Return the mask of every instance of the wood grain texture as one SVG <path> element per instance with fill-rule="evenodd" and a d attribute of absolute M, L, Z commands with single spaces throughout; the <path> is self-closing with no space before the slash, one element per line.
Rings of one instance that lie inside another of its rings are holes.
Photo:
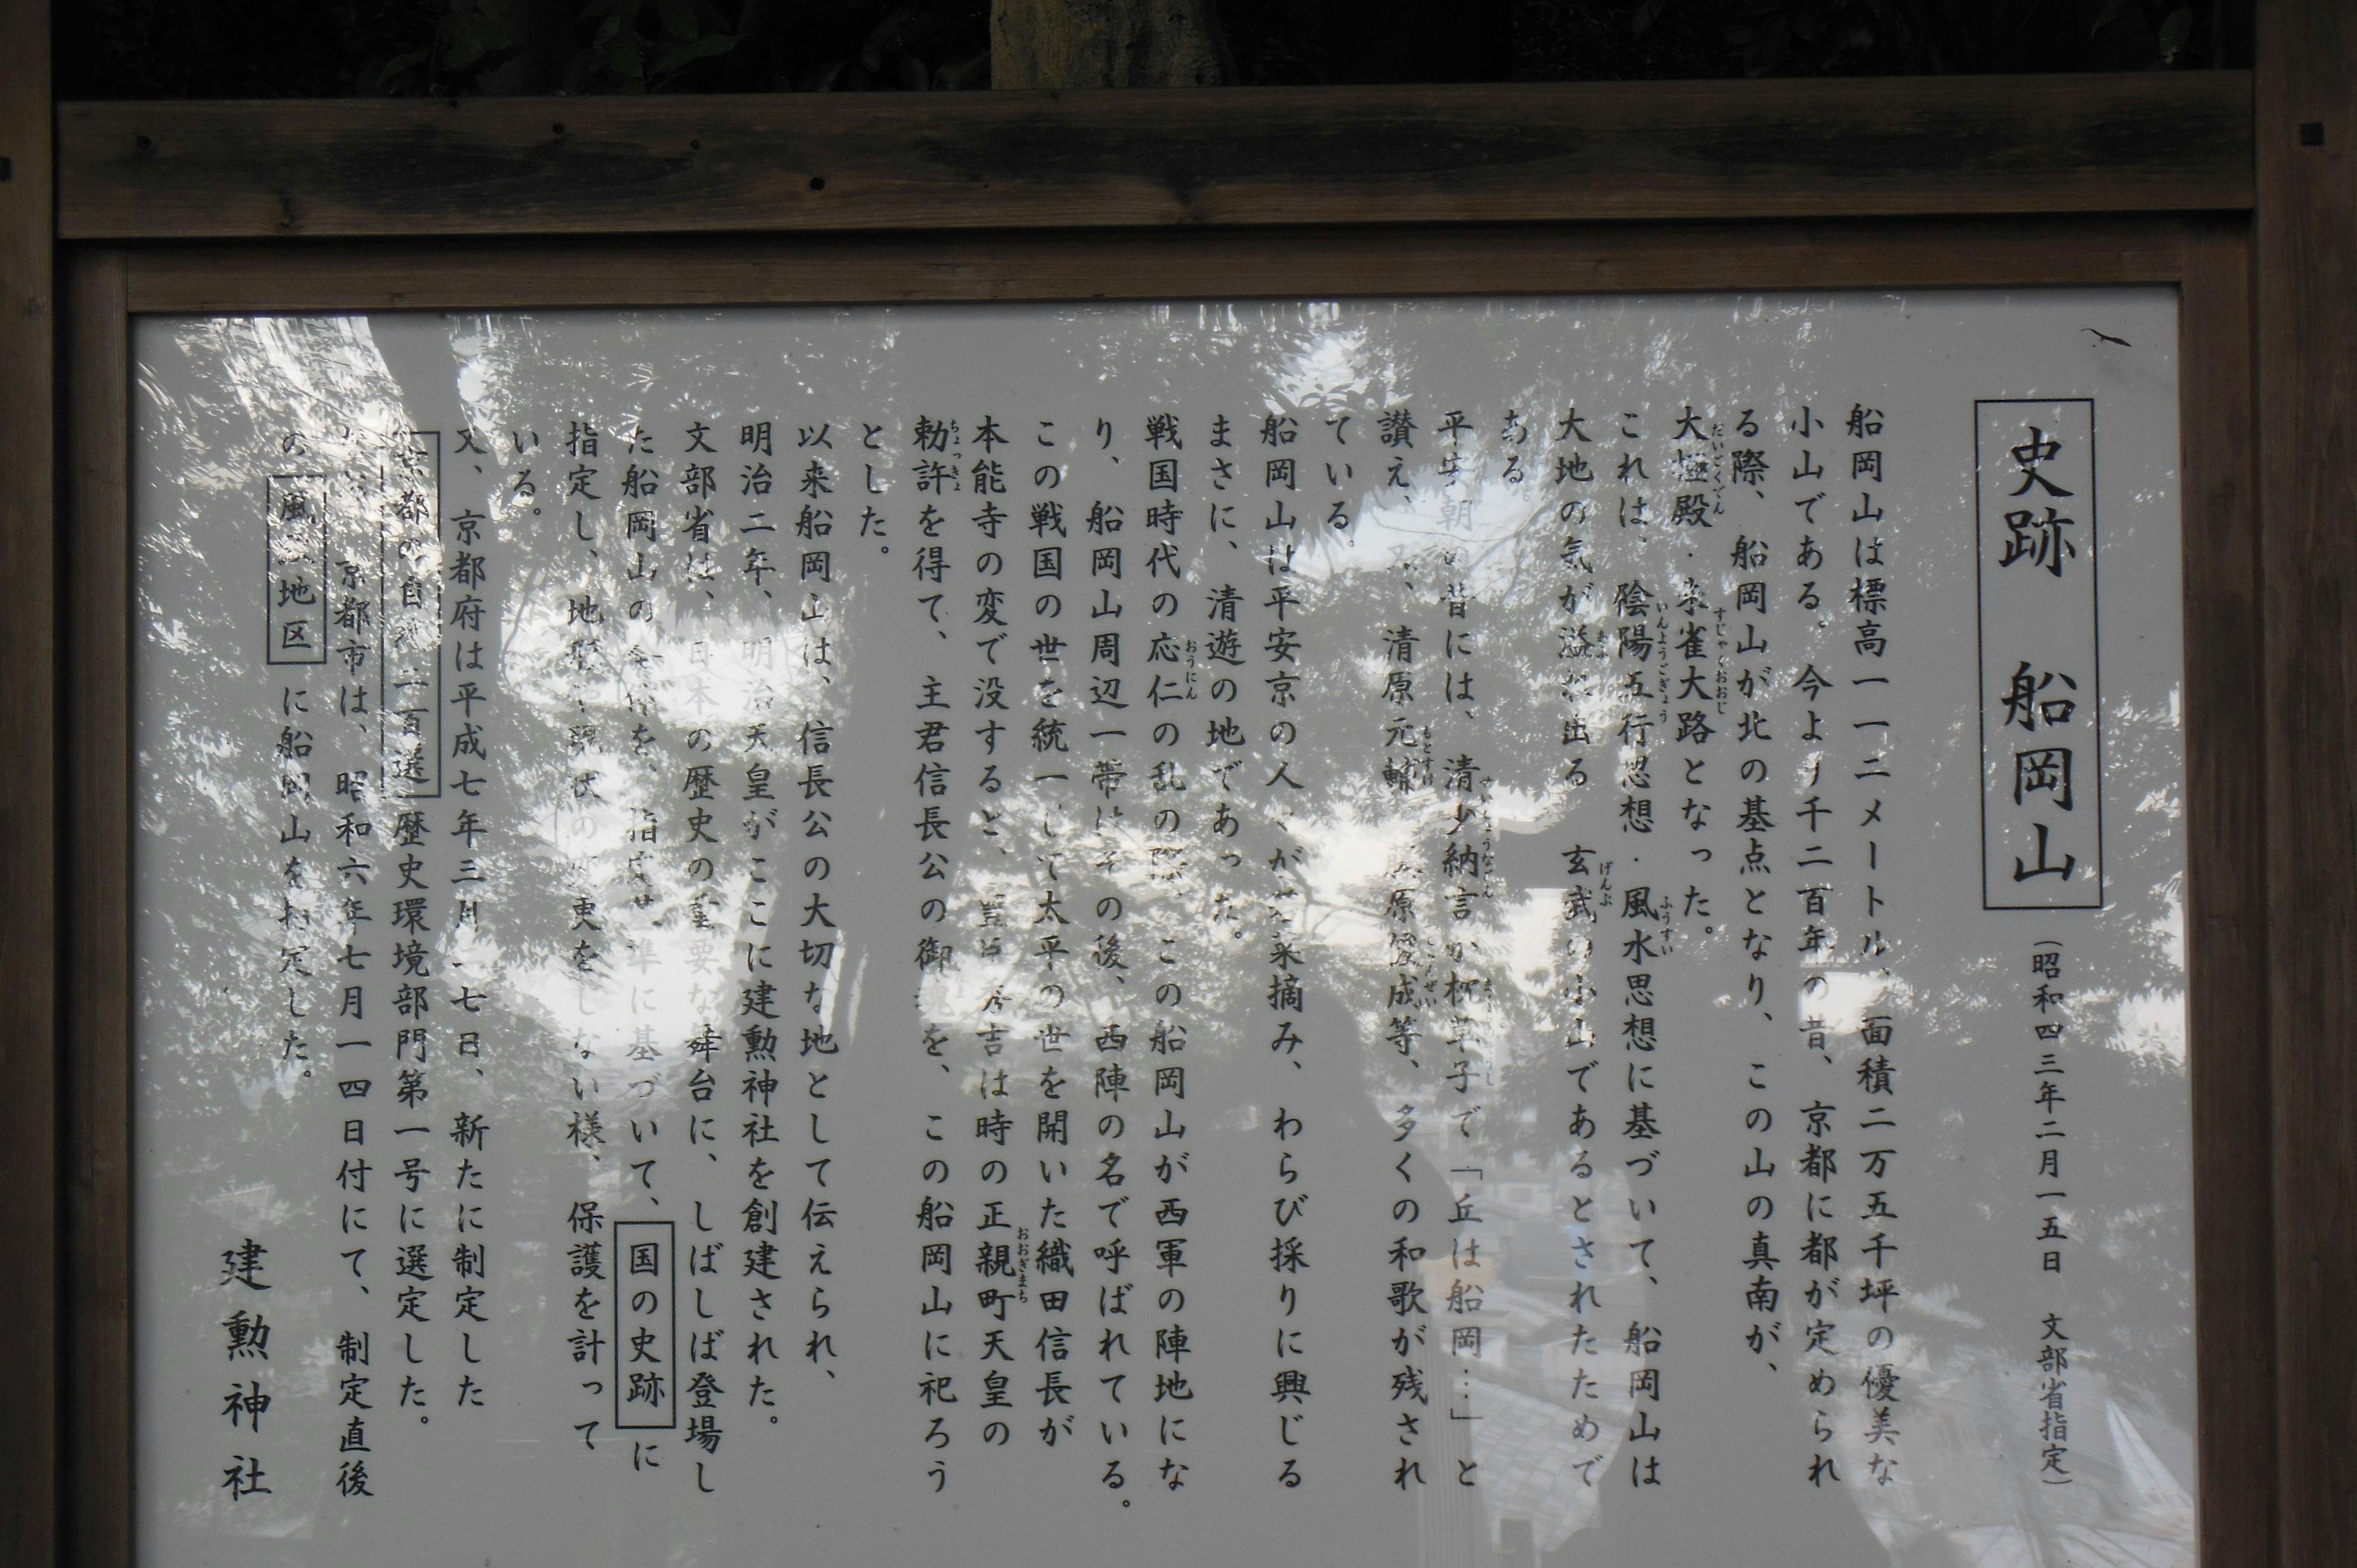
<path fill-rule="evenodd" d="M 116 248 L 72 252 L 66 278 L 64 613 L 70 634 L 64 680 L 63 734 L 67 789 L 61 802 L 65 960 L 63 1093 L 63 1359 L 69 1393 L 61 1423 L 63 1561 L 83 1568 L 129 1568 L 132 1560 L 131 1008 L 130 624 L 128 384 L 130 354 L 124 254 Z"/>
<path fill-rule="evenodd" d="M 2183 267 L 2182 224 L 2173 219 L 2099 219 L 2081 220 L 1934 221 L 1239 231 L 954 235 L 823 235 L 613 242 L 592 247 L 566 242 L 242 243 L 133 250 L 128 265 L 131 309 L 145 313 L 373 309 L 461 309 L 867 302 L 1390 295 L 1857 287 L 2176 282 Z"/>
<path fill-rule="evenodd" d="M 54 507 L 55 357 L 48 23 L 47 0 L 0 3 L 0 156 L 8 158 L 10 177 L 0 183 L 0 581 L 7 584 L 8 606 L 0 618 L 0 865 L 8 868 L 8 896 L 0 905 L 0 1323 L 6 1326 L 7 1353 L 0 1358 L 0 1403 L 7 1435 L 0 1444 L 0 1563 L 31 1567 L 53 1562 L 57 1549 L 56 1213 L 56 695 Z"/>
<path fill-rule="evenodd" d="M 1836 221 L 1077 233 L 819 235 L 581 242 L 523 241 L 222 244 L 132 249 L 123 263 L 124 305 L 134 312 L 717 305 L 864 300 L 1027 299 L 1861 287 L 1986 287 L 2182 282 L 2190 923 L 2204 1568 L 2272 1568 L 2275 1506 L 2267 1165 L 2266 886 L 2262 875 L 2260 680 L 2259 564 L 2252 506 L 2248 242 L 2243 220 L 2121 217 L 2065 220 Z M 87 413 L 75 382 L 76 453 L 124 455 L 104 407 Z M 124 563 L 79 540 L 97 592 L 127 596 Z M 95 1071 L 86 1078 L 91 1106 L 120 1105 L 124 1088 Z M 127 1476 L 130 1430 L 124 1416 L 115 1472 Z M 93 507 L 121 506 L 115 492 L 92 487 Z M 128 1232 L 113 1229 L 119 1262 L 127 1271 Z M 91 977 L 91 996 L 129 978 Z M 104 1037 L 126 1075 L 128 1046 Z M 77 306 L 99 287 L 78 277 Z"/>
<path fill-rule="evenodd" d="M 2259 547 L 2254 492 L 2250 242 L 2246 222 L 2208 221 L 2190 233 L 2180 309 L 2181 521 L 2184 596 L 2190 1069 L 2194 1159 L 2200 1560 L 2204 1568 L 2274 1568 L 2276 1458 L 2270 1165 L 2263 671 Z"/>
<path fill-rule="evenodd" d="M 65 104 L 59 112 L 59 232 L 69 240 L 656 233 L 863 229 L 1476 222 L 2246 209 L 2252 199 L 2250 77 L 2235 71 L 2119 75 L 1125 91 Z"/>
<path fill-rule="evenodd" d="M 2357 9 L 2343 0 L 2264 0 L 2258 8 L 2256 274 L 2260 487 L 2266 650 L 2269 949 L 2273 993 L 2276 1294 L 2281 1559 L 2287 1568 L 2357 1563 Z M 2301 125 L 2319 126 L 2321 145 L 2302 145 Z"/>

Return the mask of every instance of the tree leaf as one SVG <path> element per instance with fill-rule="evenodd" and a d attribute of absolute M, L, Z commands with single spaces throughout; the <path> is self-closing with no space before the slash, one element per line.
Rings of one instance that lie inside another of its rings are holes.
<path fill-rule="evenodd" d="M 931 29 L 935 16 L 920 6 L 908 5 L 888 15 L 872 29 L 863 43 L 859 54 L 860 62 L 872 72 L 880 70 L 885 55 L 907 48 L 911 42 Z"/>
<path fill-rule="evenodd" d="M 2193 14 L 2190 5 L 2181 5 L 2165 18 L 2158 31 L 2158 48 L 2164 62 L 2173 64 L 2190 38 L 2193 21 Z"/>
<path fill-rule="evenodd" d="M 694 61 L 725 54 L 734 48 L 738 40 L 733 34 L 716 33 L 692 39 L 668 50 L 657 58 L 649 70 L 650 78 L 667 78 Z"/>
<path fill-rule="evenodd" d="M 933 86 L 938 90 L 965 90 L 986 85 L 990 58 L 986 49 L 960 61 L 946 63 L 937 70 Z"/>
<path fill-rule="evenodd" d="M 2091 37 L 2133 13 L 2141 11 L 2141 0 L 2109 0 L 2098 16 L 2089 29 Z"/>
<path fill-rule="evenodd" d="M 464 71 L 479 67 L 487 69 L 499 62 L 491 57 L 504 55 L 518 47 L 514 37 L 503 27 L 478 10 L 458 15 L 443 48 L 439 66 L 443 70 Z"/>
<path fill-rule="evenodd" d="M 419 50 L 395 56 L 386 60 L 373 77 L 374 90 L 380 93 L 392 94 L 400 92 L 410 84 L 403 80 L 427 63 L 431 57 L 431 50 Z"/>

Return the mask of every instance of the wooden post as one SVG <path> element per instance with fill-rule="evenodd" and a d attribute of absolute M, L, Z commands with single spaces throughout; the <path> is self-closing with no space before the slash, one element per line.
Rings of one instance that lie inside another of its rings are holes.
<path fill-rule="evenodd" d="M 72 1044 L 59 1058 L 61 1208 L 60 1502 L 59 1562 L 79 1568 L 132 1568 L 135 1518 L 119 1501 L 133 1495 L 131 1249 L 105 1240 L 132 1232 L 130 1151 L 133 960 L 124 935 L 131 929 L 130 696 L 133 608 L 128 523 L 129 328 L 126 252 L 120 247 L 82 246 L 62 253 L 59 284 L 63 464 L 59 500 L 60 614 L 73 639 L 70 661 L 61 672 L 60 776 L 82 782 L 59 800 L 62 925 L 61 1036 Z"/>
<path fill-rule="evenodd" d="M 2279 1463 L 2277 1541 L 2284 1568 L 2357 1562 L 2357 818 L 2350 805 L 2357 781 L 2357 10 L 2345 0 L 2263 0 L 2258 8 L 2255 71 L 2257 404 L 2266 653 L 2269 945 L 2271 972 Z"/>
<path fill-rule="evenodd" d="M 1221 85 L 1233 78 L 1211 0 L 992 0 L 992 87 L 1045 89 Z"/>
<path fill-rule="evenodd" d="M 48 0 L 0 2 L 0 577 L 8 599 L 0 619 L 0 865 L 8 868 L 5 901 L 0 904 L 0 1324 L 5 1324 L 9 1348 L 0 1359 L 0 1412 L 6 1412 L 8 1462 L 0 1467 L 0 1563 L 31 1568 L 56 1561 L 57 1135 L 55 981 L 57 965 L 56 717 L 54 495 L 56 479 L 51 95 Z"/>

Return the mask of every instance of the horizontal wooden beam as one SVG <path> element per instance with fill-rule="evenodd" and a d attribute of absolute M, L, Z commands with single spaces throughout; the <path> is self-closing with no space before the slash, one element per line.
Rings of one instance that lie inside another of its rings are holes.
<path fill-rule="evenodd" d="M 65 240 L 534 235 L 904 229 L 1616 220 L 2237 209 L 2254 200 L 2251 77 L 2239 71 L 2077 76 L 915 94 L 65 103 L 59 112 L 58 225 Z"/>
<path fill-rule="evenodd" d="M 2208 221 L 2179 217 L 2101 216 L 2091 218 L 1723 223 L 1220 230 L 1170 232 L 944 232 L 625 239 L 590 246 L 560 239 L 494 239 L 452 242 L 317 242 L 297 246 L 249 242 L 134 248 L 129 253 L 127 306 L 134 313 L 188 314 L 390 309 L 455 310 L 874 303 L 1425 295 L 2174 284 L 2185 275 L 2187 235 Z"/>

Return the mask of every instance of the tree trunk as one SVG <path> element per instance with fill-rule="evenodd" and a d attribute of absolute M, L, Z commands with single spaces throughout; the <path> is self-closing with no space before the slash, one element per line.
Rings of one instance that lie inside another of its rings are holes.
<path fill-rule="evenodd" d="M 992 0 L 992 87 L 1044 89 L 1115 87 L 1215 86 L 1232 79 L 1211 0 Z"/>

